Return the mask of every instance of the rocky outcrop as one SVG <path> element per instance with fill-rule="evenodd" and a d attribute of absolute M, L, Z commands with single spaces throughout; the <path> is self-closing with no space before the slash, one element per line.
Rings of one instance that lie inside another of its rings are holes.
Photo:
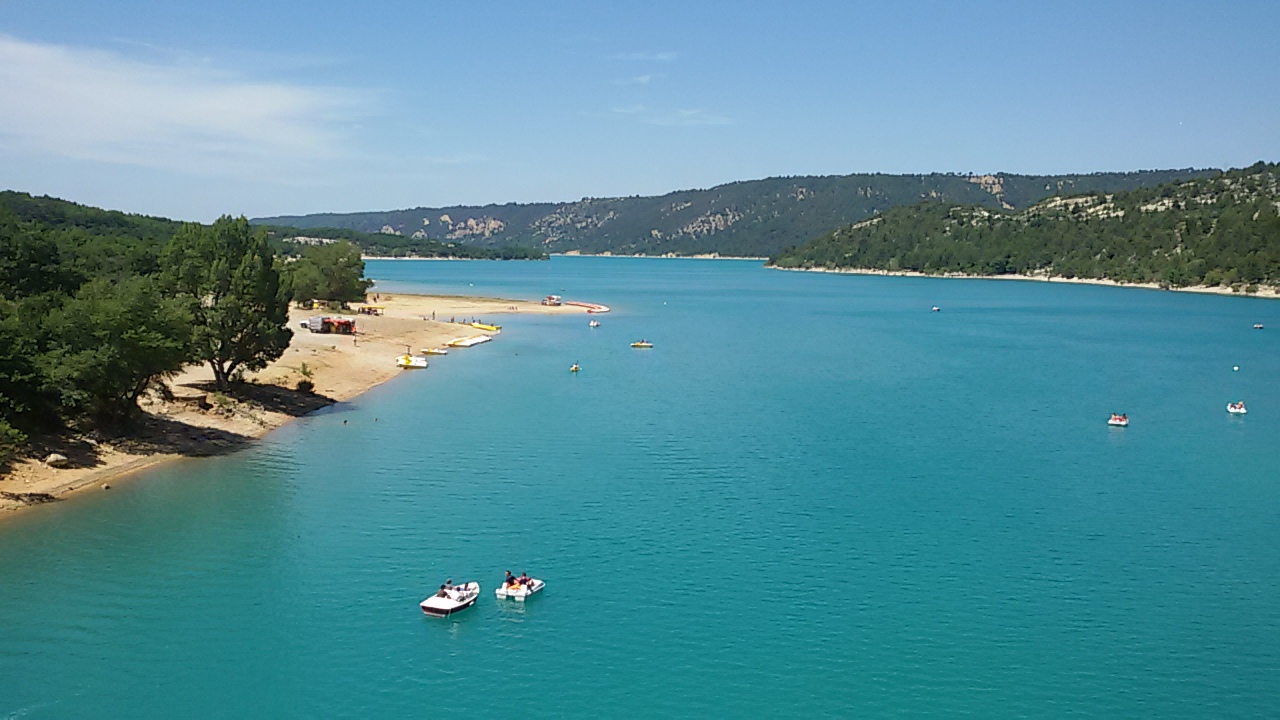
<path fill-rule="evenodd" d="M 967 178 L 969 182 L 978 184 L 982 189 L 995 197 L 1004 209 L 1009 210 L 1016 209 L 1005 201 L 1003 184 L 1001 178 L 995 175 L 972 175 Z M 1048 185 L 1045 190 L 1049 190 Z"/>
<path fill-rule="evenodd" d="M 446 237 L 452 239 L 458 239 L 466 237 L 477 236 L 487 237 L 502 232 L 506 226 L 502 221 L 488 217 L 477 218 L 471 218 L 451 224 Z"/>
<path fill-rule="evenodd" d="M 723 212 L 715 213 L 707 213 L 695 219 L 681 229 L 682 233 L 695 236 L 712 234 L 726 229 L 742 218 L 742 214 L 727 208 Z"/>
<path fill-rule="evenodd" d="M 572 236 L 576 232 L 593 230 L 602 226 L 614 219 L 618 215 L 612 209 L 599 214 L 592 200 L 585 199 L 578 202 L 565 205 L 535 221 L 532 225 L 533 232 L 542 237 L 544 244 L 550 244 Z"/>
<path fill-rule="evenodd" d="M 71 463 L 68 457 L 59 453 L 52 453 L 44 458 L 44 463 L 50 467 L 57 469 L 64 469 L 70 467 Z"/>

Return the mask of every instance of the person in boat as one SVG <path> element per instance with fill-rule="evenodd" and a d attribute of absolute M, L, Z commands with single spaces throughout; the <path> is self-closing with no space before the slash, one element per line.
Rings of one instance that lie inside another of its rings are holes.
<path fill-rule="evenodd" d="M 444 598 L 448 598 L 449 596 L 447 589 L 447 584 L 442 584 L 439 590 L 436 595 L 436 597 Z"/>
<path fill-rule="evenodd" d="M 519 584 L 522 586 L 528 587 L 531 583 L 532 578 L 529 577 L 526 572 L 522 572 L 521 576 L 518 579 Z"/>
<path fill-rule="evenodd" d="M 507 570 L 505 578 L 503 582 L 503 587 L 511 587 L 518 586 L 518 582 L 516 577 L 512 574 L 510 570 Z"/>

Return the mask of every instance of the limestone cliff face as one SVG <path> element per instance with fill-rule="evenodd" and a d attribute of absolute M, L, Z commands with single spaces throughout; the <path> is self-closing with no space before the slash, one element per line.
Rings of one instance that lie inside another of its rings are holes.
<path fill-rule="evenodd" d="M 736 222 L 743 218 L 742 214 L 731 209 L 726 208 L 723 212 L 705 213 L 681 228 L 681 232 L 688 235 L 696 236 L 712 234 L 726 230 Z"/>
<path fill-rule="evenodd" d="M 1000 177 L 995 175 L 972 175 L 968 177 L 968 181 L 979 185 L 982 189 L 995 197 L 1004 209 L 1009 210 L 1016 209 L 1011 204 L 1007 203 L 1004 197 L 1004 189 L 1002 181 Z"/>
<path fill-rule="evenodd" d="M 502 221 L 489 217 L 469 218 L 465 220 L 449 224 L 449 230 L 445 236 L 450 239 L 457 239 L 476 236 L 487 237 L 503 232 L 506 226 Z"/>
<path fill-rule="evenodd" d="M 617 217 L 615 210 L 597 207 L 598 203 L 590 199 L 584 199 L 577 202 L 564 205 L 532 223 L 531 227 L 535 234 L 541 238 L 544 245 L 549 245 L 572 236 L 577 232 L 592 230 L 602 227 Z"/>

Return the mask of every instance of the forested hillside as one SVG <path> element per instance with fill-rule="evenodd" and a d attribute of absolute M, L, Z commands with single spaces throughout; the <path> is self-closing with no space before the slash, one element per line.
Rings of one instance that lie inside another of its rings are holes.
<path fill-rule="evenodd" d="M 550 252 L 578 251 L 582 253 L 768 256 L 893 207 L 934 199 L 941 202 L 974 204 L 992 208 L 1020 209 L 1051 195 L 1152 187 L 1173 180 L 1210 176 L 1215 170 L 1176 170 L 1053 176 L 932 174 L 928 175 L 861 174 L 844 176 L 788 177 L 732 183 L 705 190 L 687 190 L 653 197 L 587 198 L 572 203 L 431 207 L 381 212 L 273 217 L 253 221 L 262 224 L 282 224 L 300 228 L 339 227 L 413 240 L 428 240 L 480 247 L 526 246 Z"/>
<path fill-rule="evenodd" d="M 209 364 L 220 387 L 280 356 L 292 336 L 286 325 L 289 299 L 361 300 L 366 286 L 359 249 L 344 240 L 306 247 L 294 258 L 274 251 L 264 231 L 252 228 L 245 219 L 222 218 L 210 226 L 105 211 L 55 199 L 0 192 L 0 468 L 21 447 L 29 432 L 55 432 L 67 427 L 114 427 L 128 425 L 138 414 L 138 399 L 161 379 L 192 363 Z"/>
<path fill-rule="evenodd" d="M 889 210 L 878 217 L 836 230 L 808 244 L 782 252 L 770 262 L 782 268 L 848 268 L 987 275 L 1015 273 L 1159 283 L 1173 287 L 1196 285 L 1253 287 L 1280 285 L 1280 165 L 1262 163 L 1212 177 L 1123 192 L 1097 192 L 1052 198 L 1021 212 L 933 201 Z"/>
<path fill-rule="evenodd" d="M 405 237 L 392 234 L 370 233 L 344 228 L 321 227 L 303 230 L 295 227 L 258 224 L 275 244 L 277 251 L 287 255 L 299 255 L 305 247 L 338 242 L 348 242 L 357 247 L 366 255 L 382 257 L 519 260 L 547 260 L 547 254 L 540 249 L 516 246 L 487 247 L 471 246 L 456 242 L 444 242 L 423 238 Z"/>

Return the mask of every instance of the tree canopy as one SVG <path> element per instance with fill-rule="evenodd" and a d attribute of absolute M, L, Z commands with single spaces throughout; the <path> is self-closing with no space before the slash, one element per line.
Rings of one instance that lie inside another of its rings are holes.
<path fill-rule="evenodd" d="M 55 431 L 65 426 L 110 427 L 129 423 L 137 414 L 139 396 L 155 382 L 191 363 L 208 362 L 222 383 L 230 382 L 240 371 L 258 368 L 282 353 L 291 335 L 286 327 L 288 290 L 279 270 L 284 262 L 270 242 L 243 219 L 223 218 L 210 227 L 96 209 L 59 200 L 0 191 L 0 466 L 7 462 L 32 433 Z M 329 291 L 351 299 L 366 286 L 359 251 L 347 244 L 317 251 L 310 261 Z"/>
<path fill-rule="evenodd" d="M 137 408 L 137 400 L 153 380 L 178 372 L 189 355 L 190 315 L 179 300 L 162 298 L 154 282 L 147 278 L 136 276 L 120 282 L 97 279 L 86 284 L 45 321 L 50 341 L 44 359 L 47 382 L 57 390 L 62 407 L 74 412 L 85 412 L 108 421 L 127 419 Z"/>
<path fill-rule="evenodd" d="M 300 257 L 284 265 L 292 299 L 298 301 L 317 300 L 331 300 L 347 302 L 362 301 L 373 282 L 364 278 L 364 265 L 359 248 L 345 240 L 327 244 L 307 246 Z"/>
<path fill-rule="evenodd" d="M 161 261 L 166 284 L 185 300 L 193 321 L 191 346 L 195 358 L 210 365 L 218 385 L 224 387 L 244 371 L 260 369 L 285 352 L 292 334 L 288 327 L 288 296 L 264 231 L 254 231 L 245 218 L 222 216 L 210 228 L 194 224 L 184 225 L 165 249 Z"/>

